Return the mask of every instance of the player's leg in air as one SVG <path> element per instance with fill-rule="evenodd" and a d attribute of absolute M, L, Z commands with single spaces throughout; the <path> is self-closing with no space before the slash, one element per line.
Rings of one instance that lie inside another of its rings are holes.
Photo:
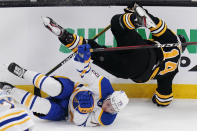
<path fill-rule="evenodd" d="M 32 93 L 16 88 L 10 84 L 8 86 L 8 83 L 4 82 L 2 84 L 6 85 L 1 87 L 3 90 L 7 90 L 14 99 L 18 102 L 24 105 L 34 112 L 34 114 L 42 119 L 53 120 L 64 120 L 68 113 L 68 104 L 70 96 L 73 91 L 74 86 L 74 82 L 66 78 L 61 77 L 61 78 L 45 76 L 45 75 L 33 71 L 27 70 L 21 67 L 15 63 L 11 63 L 8 67 L 8 70 L 15 75 L 27 81 L 32 82 L 34 86 L 40 89 L 49 95 L 49 97 L 47 98 L 43 98 L 32 94 Z"/>
<path fill-rule="evenodd" d="M 138 21 L 142 21 L 140 22 L 142 23 L 138 22 L 140 27 L 147 27 L 150 31 L 152 35 L 153 40 L 157 43 L 161 44 L 172 43 L 180 43 L 177 47 L 169 47 L 161 48 L 163 56 L 162 55 L 162 60 L 160 60 L 159 71 L 156 77 L 158 86 L 157 85 L 156 91 L 152 99 L 154 103 L 158 105 L 159 106 L 168 106 L 171 102 L 173 98 L 172 85 L 174 77 L 178 71 L 178 61 L 179 61 L 182 49 L 181 44 L 181 43 L 186 42 L 185 41 L 184 37 L 176 35 L 172 30 L 168 28 L 166 23 L 161 19 L 152 15 L 146 10 L 138 5 L 134 5 L 134 9 L 136 12 Z M 156 25 L 150 26 L 152 24 L 147 24 L 152 22 Z M 147 22 L 151 20 L 153 21 L 151 22 Z M 159 50 L 161 49 L 156 49 Z"/>
<path fill-rule="evenodd" d="M 70 33 L 65 29 L 56 23 L 52 18 L 48 17 L 43 17 L 42 20 L 43 18 L 43 22 L 46 28 L 50 30 L 51 32 L 57 36 L 58 36 L 58 38 L 62 44 L 66 46 L 66 47 L 74 52 L 78 51 L 77 50 L 77 48 L 78 46 L 83 44 L 86 43 L 85 39 L 82 37 L 75 34 Z"/>
<path fill-rule="evenodd" d="M 158 85 L 156 91 L 157 97 L 153 96 L 153 101 L 155 104 L 155 98 L 158 98 L 156 102 L 158 105 L 162 105 L 164 106 L 169 105 L 173 97 L 172 92 L 172 81 L 175 75 L 178 71 L 177 66 L 176 66 L 180 57 L 180 49 L 177 47 L 173 48 L 151 49 L 134 50 L 124 51 L 117 53 L 110 52 L 110 53 L 105 52 L 103 53 L 93 53 L 92 55 L 93 63 L 99 66 L 115 76 L 128 79 L 129 78 L 137 82 L 145 82 L 150 79 L 154 78 L 157 79 Z M 154 44 L 158 44 L 173 43 L 178 42 L 178 38 L 167 26 L 162 20 L 152 15 L 146 10 L 138 5 L 133 3 L 126 11 L 124 14 L 118 14 L 112 17 L 111 22 L 111 30 L 117 42 L 117 46 L 124 46 Z M 48 17 L 44 19 L 44 23 L 47 28 L 56 35 L 57 35 L 60 41 L 67 47 L 74 51 L 78 50 L 77 49 L 78 45 L 82 44 L 86 42 L 86 40 L 69 33 L 60 26 L 56 24 L 53 20 Z M 165 70 L 168 69 L 164 64 L 170 59 L 166 59 L 163 61 L 165 56 L 164 53 L 173 51 L 175 49 L 178 54 L 175 56 L 173 61 L 176 63 L 172 70 Z M 153 37 L 154 41 L 149 40 L 145 40 L 139 35 L 135 29 L 141 27 L 145 27 L 149 29 Z M 93 48 L 99 45 L 95 42 L 90 43 L 92 48 Z M 155 76 L 151 78 L 154 72 Z M 170 77 L 167 77 L 169 73 Z M 153 69 L 154 67 L 159 67 Z M 83 40 L 80 42 L 78 41 Z"/>
<path fill-rule="evenodd" d="M 93 63 L 102 68 L 116 77 L 128 79 L 129 78 L 133 80 L 138 81 L 139 77 L 137 76 L 140 76 L 146 72 L 151 75 L 152 69 L 156 62 L 154 53 L 155 52 L 150 49 L 145 49 L 147 50 L 138 50 L 120 51 L 119 53 L 113 52 L 92 53 L 91 57 L 93 61 Z M 118 47 L 119 46 L 143 45 L 150 44 L 140 36 L 135 29 L 138 27 L 139 23 L 135 22 L 136 17 L 136 13 L 126 13 L 124 14 L 116 15 L 112 17 L 111 24 L 111 30 L 114 35 L 116 39 Z M 77 46 L 86 43 L 90 44 L 91 48 L 95 48 L 102 47 L 94 41 L 86 40 L 83 38 L 74 34 L 69 33 L 69 32 L 64 29 L 53 20 L 52 19 L 48 17 L 44 17 L 43 20 L 45 27 L 51 31 L 52 33 L 56 35 L 63 45 L 64 44 L 69 50 L 70 48 L 73 52 L 77 51 Z M 149 75 L 145 75 L 148 77 L 141 79 L 140 77 L 140 81 L 142 82 L 146 81 L 149 77 Z M 150 26 L 152 25 L 151 21 L 149 25 Z M 148 66 L 148 70 L 147 72 L 147 68 Z M 130 18 L 132 19 L 127 19 Z"/>

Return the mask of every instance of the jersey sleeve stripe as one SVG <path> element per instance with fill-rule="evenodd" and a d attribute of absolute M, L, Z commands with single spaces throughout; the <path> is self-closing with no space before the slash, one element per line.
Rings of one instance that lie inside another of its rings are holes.
<path fill-rule="evenodd" d="M 69 48 L 69 49 L 73 50 L 78 44 L 80 40 L 80 37 L 78 36 L 76 36 L 76 40 Z"/>
<path fill-rule="evenodd" d="M 24 96 L 21 101 L 21 104 L 23 104 L 26 98 L 29 93 L 28 91 Z"/>
<path fill-rule="evenodd" d="M 35 86 L 35 79 L 38 78 L 36 77 L 42 73 L 39 73 L 35 75 L 33 79 L 33 82 L 32 82 Z"/>
<path fill-rule="evenodd" d="M 161 19 L 160 18 L 158 25 L 157 23 L 156 28 L 152 27 L 148 29 L 151 31 L 154 31 L 161 27 L 162 23 L 163 23 Z"/>
<path fill-rule="evenodd" d="M 21 125 L 21 124 L 25 123 L 31 119 L 29 116 L 28 118 L 27 118 L 24 120 L 20 122 L 18 122 L 3 128 L 2 131 L 8 130 L 7 129 L 17 125 Z"/>
<path fill-rule="evenodd" d="M 39 88 L 40 88 L 40 91 L 42 89 L 42 85 L 44 81 L 47 77 L 45 75 L 44 78 L 41 80 Z"/>
<path fill-rule="evenodd" d="M 26 111 L 22 110 L 21 111 L 15 112 L 5 115 L 1 117 L 0 116 L 0 121 L 1 121 L 7 117 L 14 116 L 12 115 L 17 115 Z"/>
<path fill-rule="evenodd" d="M 156 93 L 155 93 L 158 97 L 163 99 L 167 99 L 171 97 L 173 97 L 173 93 L 172 93 L 168 95 L 164 95 L 160 94 L 156 91 Z"/>
<path fill-rule="evenodd" d="M 80 36 L 80 39 L 78 43 L 75 47 L 76 48 L 72 49 L 73 52 L 77 52 L 78 48 L 78 45 L 82 45 L 83 41 L 83 37 Z"/>
<path fill-rule="evenodd" d="M 44 76 L 45 75 L 41 74 L 38 76 L 37 77 L 35 80 L 35 86 L 39 88 L 39 84 L 42 79 Z"/>
<path fill-rule="evenodd" d="M 37 99 L 37 96 L 34 96 L 32 103 L 31 101 L 30 110 L 31 110 L 34 104 L 36 99 Z"/>
<path fill-rule="evenodd" d="M 130 19 L 130 15 L 132 14 L 127 13 L 129 14 L 124 14 L 123 17 L 123 21 L 125 25 L 128 29 L 134 29 L 136 27 L 131 23 Z"/>
<path fill-rule="evenodd" d="M 103 98 L 102 97 L 101 82 L 104 77 L 102 76 L 99 81 L 99 99 Z"/>
<path fill-rule="evenodd" d="M 157 27 L 159 28 L 154 28 L 154 30 L 152 30 L 150 29 L 153 36 L 157 36 L 158 37 L 162 35 L 166 32 L 167 28 L 167 25 L 165 23 L 165 21 L 164 23 L 161 19 Z M 161 26 L 160 24 L 161 21 Z"/>
<path fill-rule="evenodd" d="M 23 114 L 19 116 L 5 120 L 0 123 L 0 127 L 4 126 L 5 125 L 14 121 L 20 120 L 25 117 L 29 115 L 25 114 L 27 113 Z"/>
<path fill-rule="evenodd" d="M 90 65 L 88 68 L 82 71 L 80 75 L 81 77 L 82 78 L 83 78 L 85 74 L 89 73 L 89 72 L 91 69 Z"/>
<path fill-rule="evenodd" d="M 25 106 L 28 107 L 29 107 L 30 103 L 31 99 L 32 101 L 33 94 L 29 94 L 25 102 Z"/>
<path fill-rule="evenodd" d="M 172 101 L 165 102 L 161 102 L 157 99 L 156 98 L 157 103 L 161 105 L 164 105 L 165 106 L 170 104 L 171 102 Z"/>
<path fill-rule="evenodd" d="M 98 120 L 100 125 L 104 126 L 104 125 L 101 120 L 101 117 L 103 113 L 103 111 L 102 109 L 99 115 Z"/>
<path fill-rule="evenodd" d="M 56 78 L 62 78 L 71 80 L 67 77 L 63 76 L 52 76 Z"/>
<path fill-rule="evenodd" d="M 160 33 L 154 34 L 153 35 L 158 37 L 162 35 L 166 32 L 167 28 L 167 27 L 166 23 L 163 29 Z"/>

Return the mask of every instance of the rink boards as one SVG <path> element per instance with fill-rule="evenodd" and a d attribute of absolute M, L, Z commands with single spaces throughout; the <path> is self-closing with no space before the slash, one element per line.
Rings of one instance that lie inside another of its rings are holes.
<path fill-rule="evenodd" d="M 131 98 L 150 98 L 152 97 L 154 92 L 157 85 L 155 84 L 112 84 L 113 88 L 116 90 L 124 90 L 130 99 Z M 173 92 L 174 98 L 181 99 L 197 99 L 197 85 L 193 85 L 179 84 L 174 84 L 173 87 Z M 34 87 L 30 85 L 17 85 L 17 88 L 23 89 L 29 91 L 33 93 L 34 91 Z M 47 97 L 49 95 L 45 94 L 47 93 L 41 92 L 41 94 L 43 97 Z"/>

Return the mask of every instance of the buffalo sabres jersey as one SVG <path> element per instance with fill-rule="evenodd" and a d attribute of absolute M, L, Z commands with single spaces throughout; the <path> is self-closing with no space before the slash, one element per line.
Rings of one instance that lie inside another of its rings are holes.
<path fill-rule="evenodd" d="M 80 84 L 76 84 L 75 87 L 74 91 L 70 98 L 69 104 L 70 120 L 76 124 L 76 125 L 83 126 L 91 126 L 108 125 L 112 124 L 115 119 L 117 114 L 111 114 L 103 111 L 102 108 L 103 101 L 110 95 L 114 92 L 113 88 L 112 88 L 111 84 L 108 79 L 104 77 L 99 75 L 96 71 L 92 70 L 89 64 L 91 63 L 84 63 L 74 62 L 76 63 L 75 65 L 77 69 L 77 70 L 80 74 L 81 78 L 88 84 L 87 86 Z M 81 91 L 90 91 L 92 92 L 94 101 L 93 105 L 92 109 L 93 108 L 92 112 L 86 113 L 81 113 L 75 109 L 74 103 L 75 99 L 75 97 L 79 92 L 83 92 Z"/>
<path fill-rule="evenodd" d="M 0 131 L 28 131 L 33 125 L 34 124 L 31 118 L 28 114 L 28 112 L 23 109 L 18 108 L 13 104 L 12 99 L 11 97 L 5 97 L 0 99 Z"/>

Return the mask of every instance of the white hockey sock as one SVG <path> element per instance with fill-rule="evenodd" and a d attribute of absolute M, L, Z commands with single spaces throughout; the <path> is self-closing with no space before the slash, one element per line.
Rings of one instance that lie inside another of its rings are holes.
<path fill-rule="evenodd" d="M 34 112 L 41 113 L 46 115 L 49 111 L 51 107 L 51 102 L 50 104 L 49 100 L 36 96 L 28 92 L 17 88 L 13 88 L 11 92 L 12 97 L 18 102 L 21 104 L 25 105 L 27 108 Z"/>
<path fill-rule="evenodd" d="M 61 93 L 62 87 L 59 81 L 55 80 L 54 78 L 43 75 L 43 74 L 32 71 L 27 70 L 24 75 L 24 79 L 28 81 L 33 83 L 33 85 L 40 89 L 49 95 L 53 97 L 59 95 Z"/>

